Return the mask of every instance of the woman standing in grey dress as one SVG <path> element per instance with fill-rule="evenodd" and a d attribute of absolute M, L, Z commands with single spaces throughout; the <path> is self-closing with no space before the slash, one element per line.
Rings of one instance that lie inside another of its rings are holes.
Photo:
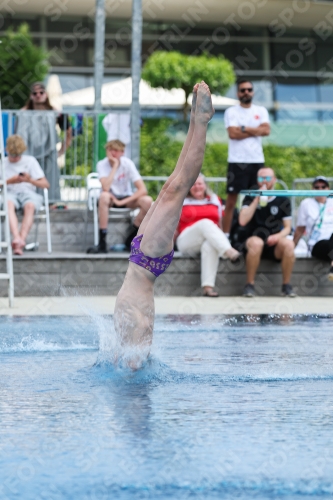
<path fill-rule="evenodd" d="M 60 200 L 60 174 L 56 159 L 71 145 L 72 131 L 71 126 L 67 117 L 61 114 L 56 116 L 53 108 L 50 103 L 44 84 L 40 82 L 36 82 L 31 87 L 30 97 L 26 104 L 22 109 L 23 112 L 19 113 L 17 129 L 16 133 L 22 137 L 27 146 L 26 154 L 34 156 L 40 164 L 50 185 L 49 192 L 49 201 L 54 202 Z M 57 123 L 62 130 L 66 129 L 66 136 L 59 152 L 55 149 L 59 140 L 56 128 Z"/>

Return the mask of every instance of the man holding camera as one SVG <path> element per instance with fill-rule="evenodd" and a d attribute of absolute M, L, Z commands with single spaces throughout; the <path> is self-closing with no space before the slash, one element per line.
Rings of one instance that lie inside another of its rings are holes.
<path fill-rule="evenodd" d="M 6 149 L 8 155 L 4 160 L 4 164 L 7 187 L 8 209 L 10 229 L 13 237 L 12 244 L 14 254 L 18 255 L 22 255 L 26 242 L 26 238 L 30 230 L 33 223 L 35 210 L 39 210 L 43 202 L 43 197 L 36 192 L 36 188 L 49 188 L 49 184 L 39 163 L 33 156 L 23 155 L 23 153 L 26 149 L 26 145 L 23 139 L 18 135 L 13 135 L 7 138 Z M 23 217 L 20 230 L 16 213 L 16 209 L 23 209 Z"/>

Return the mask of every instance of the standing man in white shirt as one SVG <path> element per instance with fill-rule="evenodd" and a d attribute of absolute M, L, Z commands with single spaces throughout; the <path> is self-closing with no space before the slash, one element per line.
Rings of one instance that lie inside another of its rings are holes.
<path fill-rule="evenodd" d="M 231 226 L 234 210 L 239 192 L 244 189 L 253 188 L 257 183 L 257 173 L 259 169 L 264 167 L 264 157 L 261 137 L 270 135 L 269 115 L 265 107 L 252 104 L 254 93 L 252 82 L 247 80 L 240 80 L 237 84 L 237 93 L 240 103 L 227 109 L 224 116 L 225 124 L 229 136 L 228 165 L 227 197 L 225 211 L 222 223 L 224 233 L 229 234 Z"/>
<path fill-rule="evenodd" d="M 125 144 L 118 139 L 107 142 L 106 146 L 106 157 L 97 163 L 97 170 L 102 187 L 102 191 L 100 196 L 98 205 L 99 217 L 99 242 L 97 247 L 92 247 L 88 249 L 88 253 L 107 253 L 107 236 L 108 216 L 109 208 L 113 206 L 121 208 L 139 208 L 140 210 L 133 222 L 133 226 L 125 242 L 128 249 L 131 241 L 136 234 L 141 223 L 153 202 L 152 198 L 148 196 L 146 187 L 141 177 L 132 160 L 124 156 Z M 133 184 L 137 190 L 133 193 L 132 184 Z"/>

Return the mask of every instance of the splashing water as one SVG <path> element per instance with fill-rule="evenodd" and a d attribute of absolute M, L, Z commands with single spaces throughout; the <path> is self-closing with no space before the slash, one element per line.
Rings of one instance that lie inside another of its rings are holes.
<path fill-rule="evenodd" d="M 125 342 L 122 333 L 116 332 L 114 321 L 109 317 L 103 317 L 94 315 L 93 318 L 98 326 L 99 336 L 99 352 L 98 359 L 96 363 L 97 366 L 105 365 L 108 366 L 113 365 L 116 369 L 128 371 L 129 370 L 135 371 L 144 368 L 151 359 L 150 356 L 151 346 L 142 344 L 138 345 L 132 344 Z"/>

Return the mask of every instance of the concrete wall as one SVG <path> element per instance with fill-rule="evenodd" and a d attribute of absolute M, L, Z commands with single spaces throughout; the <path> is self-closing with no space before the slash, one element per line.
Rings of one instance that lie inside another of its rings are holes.
<path fill-rule="evenodd" d="M 14 258 L 15 288 L 15 296 L 96 295 L 116 295 L 122 284 L 128 264 L 128 254 L 110 253 L 106 255 L 67 254 L 49 255 L 31 251 L 23 256 Z M 187 258 L 177 254 L 167 272 L 158 279 L 155 286 L 156 295 L 163 296 L 197 296 L 201 294 L 200 279 L 200 260 Z M 327 280 L 329 265 L 313 259 L 298 259 L 295 265 L 292 282 L 296 292 L 301 296 L 333 296 L 333 283 Z M 216 285 L 221 296 L 234 296 L 241 295 L 246 281 L 244 263 L 232 264 L 228 261 L 220 261 Z M 262 261 L 258 273 L 255 287 L 258 295 L 263 296 L 280 296 L 282 278 L 279 264 L 268 261 Z M 5 282 L 0 282 L 0 296 L 6 296 L 7 292 Z M 5 263 L 4 256 L 0 256 L 0 272 L 5 272 Z"/>
<path fill-rule="evenodd" d="M 50 212 L 50 219 L 52 247 L 52 252 L 85 252 L 88 247 L 93 245 L 93 219 L 92 212 L 80 209 L 72 209 L 68 210 L 55 210 Z M 123 242 L 130 223 L 126 219 L 119 217 L 119 219 L 110 221 L 108 229 L 108 246 Z M 46 227 L 45 221 L 40 221 L 38 229 L 39 252 L 47 252 Z M 35 241 L 35 225 L 28 236 L 27 243 Z M 88 215 L 87 234 L 85 230 L 86 226 L 85 220 Z"/>
<path fill-rule="evenodd" d="M 93 231 L 92 212 L 88 214 L 87 237 L 85 243 L 85 210 L 51 211 L 51 224 L 53 252 L 50 256 L 46 253 L 46 227 L 44 222 L 40 223 L 39 232 L 40 249 L 36 252 L 25 252 L 24 256 L 14 258 L 15 292 L 16 296 L 50 296 L 67 294 L 74 295 L 116 295 L 121 287 L 128 264 L 128 253 L 110 253 L 106 255 L 93 255 L 85 253 L 87 247 L 93 245 Z M 191 259 L 177 254 L 167 272 L 158 279 L 155 286 L 156 295 L 166 296 L 171 295 L 197 296 L 201 294 L 200 279 L 200 258 Z M 314 259 L 298 259 L 295 264 L 292 283 L 299 296 L 333 296 L 333 283 L 327 280 L 329 265 Z M 217 277 L 216 286 L 221 296 L 234 296 L 241 295 L 246 281 L 244 261 L 237 265 L 221 259 Z M 280 295 L 282 278 L 279 264 L 264 260 L 259 267 L 256 283 L 257 295 Z M 120 220 L 109 222 L 108 235 L 108 244 L 122 243 L 128 227 L 128 221 Z M 0 295 L 5 296 L 7 291 L 5 282 L 0 281 Z M 0 254 L 0 273 L 5 271 L 4 254 Z M 33 229 L 29 240 L 33 239 Z"/>

